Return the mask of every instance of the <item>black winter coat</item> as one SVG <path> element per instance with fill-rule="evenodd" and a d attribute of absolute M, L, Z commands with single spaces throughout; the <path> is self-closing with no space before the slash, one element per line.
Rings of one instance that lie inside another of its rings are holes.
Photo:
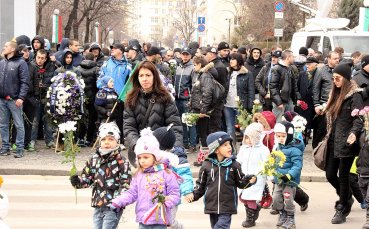
<path fill-rule="evenodd" d="M 280 61 L 272 70 L 272 75 L 270 85 L 270 89 L 271 97 L 274 103 L 278 106 L 282 104 L 288 103 L 289 99 L 292 99 L 293 102 L 296 103 L 296 101 L 300 99 L 300 95 L 297 88 L 297 80 L 292 71 L 292 68 L 284 65 Z"/>
<path fill-rule="evenodd" d="M 255 88 L 254 79 L 252 74 L 246 67 L 242 66 L 239 71 L 237 77 L 236 84 L 237 90 L 237 94 L 244 109 L 252 110 L 253 106 L 253 102 L 255 98 Z M 229 73 L 226 89 L 226 97 L 228 94 L 229 90 L 230 80 L 232 72 L 230 69 L 228 69 Z"/>
<path fill-rule="evenodd" d="M 77 67 L 77 69 L 80 73 L 83 80 L 84 80 L 85 86 L 84 90 L 86 97 L 89 101 L 93 102 L 98 89 L 96 85 L 97 78 L 99 74 L 99 67 L 97 67 L 97 62 L 90 60 L 83 60 L 80 65 L 80 66 Z"/>
<path fill-rule="evenodd" d="M 103 64 L 104 62 L 108 60 L 108 57 L 104 56 L 104 55 L 100 50 L 100 53 L 98 57 L 96 59 L 97 66 L 100 68 Z M 81 63 L 82 65 L 83 60 Z"/>
<path fill-rule="evenodd" d="M 0 98 L 4 98 L 10 96 L 13 100 L 20 99 L 24 101 L 27 95 L 29 88 L 29 72 L 27 64 L 21 56 L 17 54 L 9 59 L 5 58 L 0 61 Z"/>
<path fill-rule="evenodd" d="M 251 57 L 253 56 L 249 56 L 246 61 L 245 66 L 249 71 L 251 71 L 254 78 L 254 83 L 255 81 L 257 76 L 265 64 L 264 60 L 261 57 L 257 60 L 255 60 Z M 256 93 L 259 93 L 257 90 Z"/>
<path fill-rule="evenodd" d="M 326 65 L 318 69 L 313 82 L 313 100 L 314 106 L 318 106 L 327 103 L 332 86 L 332 75 L 333 77 L 332 69 Z"/>
<path fill-rule="evenodd" d="M 176 139 L 175 146 L 183 146 L 183 129 L 180 117 L 176 106 L 174 101 L 170 101 L 170 102 L 166 104 L 155 102 L 154 98 L 156 96 L 151 93 L 147 94 L 143 92 L 139 92 L 136 106 L 132 109 L 127 105 L 125 105 L 123 116 L 123 133 L 126 140 L 126 144 L 128 145 L 129 151 L 128 153 L 131 164 L 135 164 L 135 157 L 134 149 L 137 141 L 140 135 L 141 130 L 146 127 L 150 127 L 154 131 L 155 129 L 173 124 L 172 128 L 176 135 Z M 140 127 L 140 125 L 144 120 L 149 103 L 154 99 L 154 104 L 150 112 L 150 114 L 145 127 Z"/>
<path fill-rule="evenodd" d="M 341 106 L 341 109 L 337 117 L 333 122 L 328 113 L 327 115 L 328 123 L 332 123 L 332 131 L 329 139 L 334 141 L 334 158 L 340 158 L 357 156 L 359 151 L 359 146 L 358 141 L 351 145 L 347 145 L 347 139 L 351 132 L 356 135 L 356 139 L 359 139 L 363 128 L 363 122 L 359 116 L 352 116 L 351 113 L 354 109 L 359 109 L 359 110 L 363 108 L 363 103 L 361 93 L 361 89 L 355 86 L 345 97 L 345 99 Z"/>
<path fill-rule="evenodd" d="M 268 63 L 267 64 L 263 66 L 259 73 L 256 77 L 255 82 L 255 90 L 259 92 L 259 99 L 262 104 L 265 104 L 265 96 L 267 95 L 269 88 L 268 79 L 268 75 L 272 64 Z"/>
<path fill-rule="evenodd" d="M 110 120 L 112 121 L 116 119 L 118 114 L 117 115 L 116 109 L 114 113 L 111 113 L 112 109 L 118 98 L 117 94 L 113 88 L 111 89 L 106 87 L 99 90 L 97 94 L 96 93 L 95 103 L 94 105 L 98 115 L 98 120 L 101 122 L 105 120 L 110 116 L 111 118 Z"/>
<path fill-rule="evenodd" d="M 364 107 L 365 106 L 369 106 L 369 73 L 365 72 L 365 70 L 360 70 L 354 74 L 353 79 L 358 85 L 361 88 L 363 88 L 362 94 Z"/>
<path fill-rule="evenodd" d="M 190 98 L 190 108 L 191 112 L 197 113 L 208 114 L 213 108 L 212 103 L 213 105 L 212 91 L 213 93 L 213 74 L 216 74 L 216 71 L 214 67 L 214 64 L 215 63 L 211 62 L 208 64 L 203 68 L 202 68 L 198 74 L 197 79 L 192 88 L 192 94 Z"/>
<path fill-rule="evenodd" d="M 228 73 L 227 69 L 218 56 L 217 58 L 211 61 L 212 62 L 214 63 L 214 68 L 216 69 L 217 73 L 218 74 L 213 74 L 214 78 L 225 88 L 226 88 Z"/>
<path fill-rule="evenodd" d="M 44 99 L 46 99 L 46 94 L 48 90 L 48 89 L 52 83 L 51 80 L 53 78 L 55 71 L 57 67 L 54 62 L 52 62 L 49 60 L 45 62 L 44 67 L 45 68 L 41 68 L 36 64 L 35 60 L 29 64 L 30 82 L 32 82 L 32 86 L 29 91 L 28 95 L 33 96 L 39 100 L 45 102 Z"/>

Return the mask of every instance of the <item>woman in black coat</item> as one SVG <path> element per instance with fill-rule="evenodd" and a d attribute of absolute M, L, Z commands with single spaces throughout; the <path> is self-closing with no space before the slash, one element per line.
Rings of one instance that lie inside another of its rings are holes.
<path fill-rule="evenodd" d="M 339 197 L 339 201 L 336 202 L 335 208 L 336 212 L 334 216 L 331 220 L 332 224 L 340 224 L 344 223 L 351 210 L 352 202 L 349 180 L 349 172 L 355 157 L 358 155 L 359 149 L 358 141 L 363 125 L 362 120 L 357 116 L 352 116 L 351 113 L 354 109 L 362 109 L 363 105 L 361 90 L 354 81 L 351 81 L 351 69 L 349 65 L 345 64 L 338 64 L 333 71 L 333 87 L 325 111 L 327 119 L 327 129 L 329 136 L 326 160 L 326 177 L 328 181 L 335 189 Z"/>
<path fill-rule="evenodd" d="M 142 61 L 131 77 L 128 83 L 131 83 L 133 87 L 128 94 L 125 102 L 125 106 L 123 114 L 123 131 L 127 146 L 128 146 L 128 156 L 131 164 L 136 166 L 136 157 L 134 150 L 137 141 L 140 136 L 140 131 L 146 127 L 151 127 L 152 130 L 173 124 L 172 128 L 176 135 L 176 141 L 175 146 L 183 146 L 183 129 L 177 108 L 168 91 L 164 88 L 155 65 L 148 61 Z"/>

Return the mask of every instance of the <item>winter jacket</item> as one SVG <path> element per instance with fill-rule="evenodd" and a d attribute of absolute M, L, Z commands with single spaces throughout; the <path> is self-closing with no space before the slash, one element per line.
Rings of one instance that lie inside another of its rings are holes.
<path fill-rule="evenodd" d="M 98 67 L 100 68 L 104 63 L 104 62 L 108 60 L 108 57 L 104 55 L 101 51 L 101 49 L 98 57 L 97 57 L 95 62 L 96 62 Z"/>
<path fill-rule="evenodd" d="M 251 71 L 254 78 L 254 83 L 255 81 L 257 76 L 261 70 L 264 65 L 265 65 L 264 61 L 261 57 L 257 60 L 254 60 L 251 54 L 247 59 L 245 65 L 246 68 L 250 71 Z M 256 91 L 256 95 L 258 92 L 259 91 Z"/>
<path fill-rule="evenodd" d="M 177 67 L 175 76 L 174 77 L 174 85 L 176 94 L 175 98 L 178 99 L 189 99 L 191 94 L 192 80 L 192 73 L 194 70 L 194 66 L 192 62 L 192 60 L 191 60 L 186 63 L 182 63 Z"/>
<path fill-rule="evenodd" d="M 62 40 L 60 44 L 59 50 L 55 53 L 54 54 L 55 58 L 60 62 L 61 62 L 61 58 L 62 60 L 64 50 L 68 48 L 69 46 L 69 38 L 62 38 Z"/>
<path fill-rule="evenodd" d="M 265 65 L 264 65 L 257 76 L 256 75 L 255 84 L 255 91 L 256 89 L 259 93 L 259 99 L 262 104 L 265 104 L 265 98 L 263 98 L 267 95 L 269 88 L 268 76 L 271 69 L 271 64 L 269 63 Z"/>
<path fill-rule="evenodd" d="M 361 176 L 369 177 L 369 144 L 366 140 L 362 148 L 360 149 L 359 156 L 356 162 L 357 169 L 357 173 Z"/>
<path fill-rule="evenodd" d="M 97 62 L 90 60 L 83 60 L 80 65 L 80 66 L 77 67 L 77 69 L 80 73 L 83 80 L 84 80 L 85 86 L 84 90 L 85 92 L 86 97 L 92 104 L 94 100 L 96 94 L 98 90 L 96 86 L 96 83 L 99 72 L 99 69 L 97 65 Z"/>
<path fill-rule="evenodd" d="M 132 69 L 126 58 L 123 56 L 121 60 L 118 60 L 111 56 L 102 66 L 100 70 L 99 77 L 97 81 L 97 87 L 100 88 L 102 87 L 102 78 L 105 76 L 109 76 L 113 78 L 114 83 L 114 87 L 118 95 L 121 93 L 127 81 Z"/>
<path fill-rule="evenodd" d="M 292 68 L 284 65 L 284 63 L 280 61 L 272 70 L 272 76 L 270 84 L 270 89 L 271 97 L 273 101 L 277 106 L 288 103 L 291 98 L 295 104 L 296 101 L 301 99 L 297 87 L 297 80 L 292 71 Z"/>
<path fill-rule="evenodd" d="M 128 189 L 130 185 L 131 175 L 130 166 L 128 162 L 121 154 L 120 150 L 116 150 L 108 155 L 101 156 L 101 154 L 97 151 L 86 164 L 81 174 L 79 184 L 75 187 L 78 189 L 92 187 L 92 192 L 91 207 L 101 207 L 106 206 L 111 203 L 112 200 L 120 194 Z"/>
<path fill-rule="evenodd" d="M 360 139 L 360 137 L 363 127 L 363 122 L 359 116 L 352 116 L 351 113 L 354 109 L 359 109 L 360 111 L 363 107 L 363 102 L 361 94 L 362 89 L 361 89 L 354 85 L 349 93 L 345 97 L 345 99 L 341 106 L 340 111 L 336 119 L 334 121 L 327 112 L 327 123 L 332 123 L 332 129 L 330 139 L 334 141 L 334 158 L 340 158 L 357 156 L 359 151 L 359 146 L 358 141 L 351 145 L 347 144 L 347 139 L 351 132 L 356 135 L 356 139 Z"/>
<path fill-rule="evenodd" d="M 84 58 L 82 54 L 78 52 L 72 52 L 73 59 L 72 64 L 74 67 L 78 67 L 80 65 Z"/>
<path fill-rule="evenodd" d="M 38 49 L 45 49 L 45 42 L 44 37 L 40 35 L 36 35 L 31 41 L 31 45 L 34 53 L 35 54 L 34 57 L 34 59 L 36 55 L 36 51 L 33 44 L 35 40 L 36 40 L 40 41 L 41 45 L 42 46 Z"/>
<path fill-rule="evenodd" d="M 253 102 L 255 98 L 255 88 L 254 79 L 252 74 L 246 67 L 242 66 L 238 72 L 236 83 L 237 89 L 237 96 L 238 96 L 243 107 L 245 109 L 251 110 L 253 107 Z M 225 94 L 227 95 L 229 91 L 230 80 L 232 72 L 232 70 L 228 69 L 229 73 L 227 80 L 226 88 L 226 92 Z"/>
<path fill-rule="evenodd" d="M 80 76 L 80 72 L 78 71 L 77 67 L 76 67 L 72 64 L 66 64 L 66 60 L 65 62 L 66 57 L 68 54 L 72 54 L 73 57 L 73 53 L 69 49 L 65 49 L 62 54 L 61 60 L 60 62 L 62 66 L 63 67 L 58 68 L 54 73 L 54 75 L 59 75 L 57 74 L 62 73 L 66 71 L 72 71 L 78 75 L 76 76 Z"/>
<path fill-rule="evenodd" d="M 214 69 L 215 68 L 217 73 L 214 72 L 213 77 L 225 88 L 226 88 L 226 84 L 228 80 L 227 81 L 228 73 L 227 68 L 225 66 L 222 62 L 219 57 L 218 57 L 211 61 L 214 65 Z"/>
<path fill-rule="evenodd" d="M 283 145 L 279 144 L 278 146 L 278 150 L 282 151 L 286 157 L 286 160 L 282 168 L 277 168 L 276 172 L 282 175 L 287 175 L 288 173 L 291 177 L 291 181 L 290 181 L 286 183 L 282 181 L 282 185 L 283 184 L 291 186 L 297 186 L 300 182 L 301 172 L 303 164 L 303 154 L 305 147 L 303 140 L 295 139 L 292 142 L 287 145 Z M 274 179 L 274 183 L 278 184 L 278 179 L 276 176 Z"/>
<path fill-rule="evenodd" d="M 135 57 L 136 58 L 130 59 L 128 59 L 128 60 L 132 67 L 133 68 L 138 64 L 144 59 L 144 57 L 142 53 L 138 53 Z"/>
<path fill-rule="evenodd" d="M 116 119 L 118 115 L 116 112 L 112 113 L 111 113 L 114 106 L 118 98 L 118 96 L 114 89 L 115 88 L 112 88 L 104 87 L 97 92 L 95 99 L 95 109 L 98 115 L 98 120 L 101 122 L 107 119 L 109 115 L 110 116 L 112 121 Z"/>
<path fill-rule="evenodd" d="M 199 172 L 199 177 L 196 182 L 196 186 L 193 193 L 194 195 L 194 202 L 204 196 L 204 203 L 205 205 L 204 210 L 205 214 L 237 214 L 238 197 L 237 188 L 242 189 L 246 187 L 252 187 L 249 183 L 249 179 L 243 174 L 240 163 L 236 161 L 234 157 L 226 159 L 219 163 L 215 158 L 208 157 L 203 163 Z"/>
<path fill-rule="evenodd" d="M 314 106 L 318 106 L 327 103 L 332 86 L 332 75 L 333 77 L 332 69 L 327 65 L 326 65 L 318 69 L 313 82 L 313 100 Z"/>
<path fill-rule="evenodd" d="M 158 218 L 155 213 L 150 217 L 146 223 L 144 223 L 144 216 L 157 202 L 156 200 L 153 204 L 153 198 L 152 191 L 147 186 L 149 185 L 148 180 L 159 180 L 160 186 L 163 186 L 163 195 L 169 198 L 167 199 L 164 204 L 166 208 L 165 214 L 166 214 L 167 223 L 171 222 L 170 217 L 170 210 L 177 205 L 180 200 L 180 192 L 178 183 L 176 177 L 172 171 L 168 170 L 160 170 L 160 171 L 149 173 L 151 172 L 138 172 L 133 178 L 130 186 L 128 191 L 124 192 L 119 196 L 113 200 L 113 203 L 118 206 L 124 207 L 135 202 L 136 202 L 135 212 L 136 214 L 136 222 L 145 224 L 146 225 L 151 225 L 156 224 L 165 225 L 162 219 L 161 212 L 162 211 L 158 211 Z M 162 180 L 160 181 L 160 177 Z"/>
<path fill-rule="evenodd" d="M 130 161 L 135 158 L 134 148 L 139 137 L 141 130 L 146 127 L 150 127 L 153 131 L 159 127 L 168 126 L 169 124 L 173 124 L 172 128 L 176 135 L 176 139 L 175 146 L 182 146 L 183 139 L 182 135 L 183 131 L 181 120 L 179 116 L 177 108 L 174 101 L 170 101 L 170 102 L 166 104 L 155 102 L 155 95 L 151 93 L 147 94 L 141 91 L 139 91 L 138 98 L 136 106 L 132 109 L 129 106 L 125 105 L 123 116 L 123 133 L 126 140 L 129 150 L 128 154 L 129 154 Z M 154 104 L 149 114 L 146 126 L 139 126 L 144 120 L 148 106 L 152 100 Z"/>
<path fill-rule="evenodd" d="M 214 67 L 214 64 L 215 63 L 211 62 L 208 64 L 199 71 L 196 82 L 194 84 L 192 90 L 192 94 L 190 100 L 190 109 L 192 112 L 199 113 L 208 114 L 213 108 L 212 103 L 213 105 L 213 100 L 212 95 L 214 86 L 213 85 L 213 76 L 212 74 L 216 71 Z"/>
<path fill-rule="evenodd" d="M 369 106 L 369 73 L 362 69 L 361 69 L 354 74 L 352 79 L 357 83 L 359 87 L 363 89 L 362 93 L 363 101 L 364 106 Z"/>
<path fill-rule="evenodd" d="M 253 147 L 245 145 L 242 145 L 237 156 L 237 160 L 241 165 L 242 172 L 246 175 L 250 175 L 257 174 L 263 169 L 263 163 L 267 161 L 269 153 L 269 149 L 260 142 Z M 259 174 L 257 177 L 257 182 L 252 186 L 246 189 L 241 191 L 241 198 L 245 200 L 255 200 L 260 201 L 262 197 L 266 182 L 266 176 Z"/>
<path fill-rule="evenodd" d="M 223 57 L 219 57 L 221 61 L 224 65 L 224 66 L 228 68 L 230 65 L 230 57 L 228 56 L 224 58 Z"/>
<path fill-rule="evenodd" d="M 172 149 L 172 154 L 176 155 L 178 157 L 179 161 L 178 165 L 174 166 L 173 167 L 173 171 L 177 173 L 182 179 L 183 180 L 181 184 L 180 183 L 180 188 L 181 196 L 184 196 L 188 194 L 193 192 L 194 187 L 193 182 L 193 178 L 190 166 L 190 164 L 187 159 L 187 155 L 183 147 L 174 147 L 173 151 Z"/>
<path fill-rule="evenodd" d="M 9 59 L 5 58 L 0 61 L 0 98 L 3 99 L 9 95 L 13 100 L 20 99 L 24 101 L 27 95 L 29 88 L 29 70 L 27 64 L 22 57 L 17 52 L 14 56 Z"/>

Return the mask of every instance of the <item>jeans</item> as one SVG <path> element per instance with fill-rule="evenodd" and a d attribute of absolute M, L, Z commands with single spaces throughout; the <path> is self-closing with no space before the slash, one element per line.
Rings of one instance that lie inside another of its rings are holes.
<path fill-rule="evenodd" d="M 2 149 L 5 150 L 10 150 L 9 135 L 10 115 L 12 116 L 17 133 L 16 140 L 17 151 L 23 151 L 24 147 L 24 139 L 25 133 L 23 117 L 23 113 L 22 106 L 21 107 L 17 107 L 14 100 L 10 100 L 10 101 L 4 99 L 0 99 L 0 132 L 2 139 Z"/>
<path fill-rule="evenodd" d="M 93 228 L 96 229 L 113 229 L 117 228 L 119 221 L 123 212 L 123 210 L 122 210 L 118 213 L 116 213 L 109 208 L 107 207 L 104 207 L 100 208 L 96 208 L 94 209 L 93 220 Z"/>
<path fill-rule="evenodd" d="M 227 129 L 227 133 L 233 137 L 234 133 L 235 135 L 235 131 L 236 117 L 237 119 L 238 112 L 237 108 L 225 107 L 224 108 L 224 114 L 226 122 Z"/>
<path fill-rule="evenodd" d="M 210 218 L 211 226 L 212 229 L 229 229 L 231 225 L 231 219 L 232 215 L 230 214 L 210 214 Z"/>
<path fill-rule="evenodd" d="M 145 225 L 141 223 L 139 223 L 139 229 L 166 229 L 168 228 L 164 225 L 159 224 L 149 225 Z"/>
<path fill-rule="evenodd" d="M 53 128 L 52 128 L 50 120 L 47 119 L 50 119 L 46 117 L 45 106 L 44 104 L 41 104 L 41 102 L 38 102 L 35 109 L 35 116 L 33 120 L 33 122 L 31 138 L 32 141 L 36 141 L 37 139 L 38 132 L 41 121 L 42 121 L 44 128 L 44 135 L 46 144 L 47 144 L 53 141 Z"/>
<path fill-rule="evenodd" d="M 278 106 L 274 103 L 273 102 L 273 107 L 272 111 L 276 117 L 277 122 L 280 122 L 283 114 L 287 111 L 294 111 L 294 107 L 293 103 L 291 99 L 289 99 L 288 103 L 283 103 L 284 108 L 282 109 L 278 108 Z"/>
<path fill-rule="evenodd" d="M 183 123 L 182 122 L 183 128 L 183 143 L 186 147 L 186 145 L 192 146 L 196 146 L 196 137 L 197 139 L 196 132 L 196 126 L 190 126 L 190 127 Z M 182 114 L 188 112 L 188 108 L 187 106 L 188 100 L 182 99 L 177 99 L 176 102 L 177 110 L 178 108 L 180 119 L 182 116 Z"/>

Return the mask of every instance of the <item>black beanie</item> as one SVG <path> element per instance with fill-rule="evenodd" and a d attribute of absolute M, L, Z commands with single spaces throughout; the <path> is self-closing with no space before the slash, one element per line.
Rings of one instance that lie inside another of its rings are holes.
<path fill-rule="evenodd" d="M 369 64 L 369 55 L 365 55 L 364 57 L 363 55 L 361 62 L 362 68 L 363 68 Z"/>
<path fill-rule="evenodd" d="M 163 150 L 169 150 L 173 148 L 176 140 L 176 137 L 174 131 L 171 129 L 172 125 L 172 124 L 167 127 L 161 127 L 152 132 L 154 136 L 155 136 L 158 141 L 160 145 L 160 149 Z"/>
<path fill-rule="evenodd" d="M 287 121 L 282 121 L 278 123 L 277 123 L 274 128 L 274 133 L 286 133 L 287 135 L 287 137 L 284 145 L 287 145 L 293 141 L 294 132 L 294 128 L 293 124 Z"/>
<path fill-rule="evenodd" d="M 351 79 L 352 71 L 350 66 L 346 63 L 343 63 L 338 65 L 333 69 L 333 73 L 339 74 L 340 75 L 347 79 L 349 82 Z"/>
<path fill-rule="evenodd" d="M 299 50 L 299 54 L 303 55 L 308 56 L 309 53 L 307 48 L 305 47 L 301 47 Z"/>

